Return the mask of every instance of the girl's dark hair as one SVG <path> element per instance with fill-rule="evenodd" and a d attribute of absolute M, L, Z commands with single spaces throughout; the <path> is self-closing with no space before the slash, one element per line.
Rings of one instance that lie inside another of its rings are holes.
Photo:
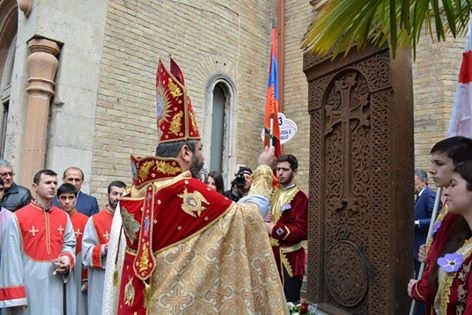
<path fill-rule="evenodd" d="M 224 192 L 224 183 L 223 178 L 221 173 L 217 171 L 212 171 L 208 174 L 207 178 L 206 183 L 208 183 L 208 177 L 212 177 L 214 179 L 216 188 L 219 193 L 223 194 Z"/>
<path fill-rule="evenodd" d="M 451 237 L 440 251 L 440 255 L 437 257 L 441 257 L 448 253 L 452 253 L 458 250 L 464 243 L 464 241 L 472 237 L 472 232 L 467 222 L 462 215 L 458 215 L 457 219 L 451 227 L 451 231 L 449 233 Z M 466 182 L 466 186 L 467 190 L 472 191 L 472 160 L 468 160 L 458 164 L 455 168 L 454 172 L 459 174 Z M 430 282 L 436 292 L 438 286 L 438 271 L 439 267 L 437 263 L 433 261 L 434 265 L 432 271 L 430 275 Z"/>

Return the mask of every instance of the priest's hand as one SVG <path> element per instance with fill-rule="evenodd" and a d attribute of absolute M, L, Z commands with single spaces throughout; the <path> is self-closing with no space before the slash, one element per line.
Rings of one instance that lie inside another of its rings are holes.
<path fill-rule="evenodd" d="M 261 165 L 267 165 L 271 167 L 273 167 L 275 163 L 276 159 L 274 152 L 274 147 L 270 147 L 266 146 L 260 155 L 258 159 L 258 164 Z"/>
<path fill-rule="evenodd" d="M 82 280 L 81 292 L 86 292 L 88 289 L 88 283 L 85 279 L 83 282 Z"/>
<path fill-rule="evenodd" d="M 69 270 L 70 265 L 70 261 L 69 257 L 64 255 L 64 256 L 59 257 L 54 263 L 55 267 L 55 271 L 54 269 L 55 274 L 59 274 L 63 275 L 67 273 Z"/>

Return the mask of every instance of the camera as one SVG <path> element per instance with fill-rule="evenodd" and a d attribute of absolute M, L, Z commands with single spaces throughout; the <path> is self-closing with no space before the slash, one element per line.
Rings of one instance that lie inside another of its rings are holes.
<path fill-rule="evenodd" d="M 233 181 L 233 185 L 239 188 L 245 187 L 244 186 L 246 182 L 246 180 L 244 174 L 245 173 L 238 173 L 234 175 L 236 176 L 235 177 Z"/>
<path fill-rule="evenodd" d="M 252 171 L 250 168 L 243 166 L 241 166 L 238 171 L 235 175 L 235 177 L 232 183 L 232 185 L 236 187 L 237 188 L 242 188 L 245 186 L 246 182 L 246 175 L 252 175 Z"/>

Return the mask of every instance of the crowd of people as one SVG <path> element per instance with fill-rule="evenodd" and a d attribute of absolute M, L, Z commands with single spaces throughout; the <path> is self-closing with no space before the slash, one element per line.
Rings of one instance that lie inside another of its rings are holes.
<path fill-rule="evenodd" d="M 236 173 L 230 189 L 225 191 L 221 172 L 211 172 L 203 183 L 198 177 L 203 166 L 202 144 L 192 107 L 185 88 L 182 71 L 172 59 L 169 72 L 160 60 L 157 74 L 159 143 L 154 157 L 132 157 L 132 182 L 128 187 L 121 181 L 110 182 L 107 192 L 108 203 L 100 211 L 96 198 L 81 191 L 85 175 L 79 167 L 69 167 L 64 172 L 59 187 L 57 173 L 49 169 L 40 170 L 34 176 L 31 190 L 14 183 L 13 166 L 6 161 L 0 161 L 0 198 L 2 205 L 0 212 L 0 309 L 4 314 L 177 314 L 182 313 L 287 314 L 287 301 L 299 302 L 306 261 L 308 196 L 294 183 L 299 164 L 295 156 L 288 154 L 275 157 L 273 148 L 266 147 L 260 154 L 256 168 L 242 167 Z"/>
<path fill-rule="evenodd" d="M 111 219 L 119 201 L 127 186 L 122 181 L 113 181 L 108 188 L 108 202 L 102 211 L 98 211 L 97 199 L 80 191 L 84 178 L 83 171 L 76 167 L 67 168 L 63 174 L 63 184 L 58 186 L 57 172 L 49 169 L 40 170 L 34 175 L 31 195 L 30 190 L 15 183 L 13 167 L 8 161 L 0 160 L 0 194 L 2 207 L 0 212 L 0 314 L 101 314 L 103 281 L 109 233 L 111 229 Z M 2 206 L 5 196 L 7 201 L 8 209 Z"/>
<path fill-rule="evenodd" d="M 204 181 L 199 180 L 204 161 L 199 131 L 180 69 L 172 58 L 169 72 L 160 60 L 156 79 L 159 140 L 155 157 L 131 157 L 132 181 L 129 187 L 119 179 L 108 184 L 106 205 L 100 210 L 96 198 L 81 191 L 85 173 L 78 167 L 69 167 L 64 170 L 60 187 L 57 173 L 49 169 L 39 170 L 33 177 L 31 190 L 15 183 L 13 166 L 7 161 L 0 159 L 0 314 L 178 314 L 183 313 L 220 314 L 288 314 L 287 302 L 299 303 L 307 259 L 306 247 L 307 235 L 308 197 L 295 182 L 298 166 L 297 158 L 289 153 L 275 157 L 273 148 L 266 147 L 259 156 L 257 168 L 242 166 L 236 172 L 228 190 L 224 190 L 224 180 L 220 171 L 211 171 Z M 440 141 L 432 147 L 430 173 L 435 186 L 444 190 L 444 207 L 436 201 L 436 193 L 428 186 L 428 174 L 422 169 L 415 169 L 415 277 L 407 285 L 408 294 L 419 303 L 415 314 L 472 314 L 472 295 L 468 294 L 472 279 L 472 139 L 457 135 Z M 441 208 L 438 217 L 433 217 L 434 207 L 439 204 Z M 432 237 L 428 239 L 428 231 L 432 231 Z"/>

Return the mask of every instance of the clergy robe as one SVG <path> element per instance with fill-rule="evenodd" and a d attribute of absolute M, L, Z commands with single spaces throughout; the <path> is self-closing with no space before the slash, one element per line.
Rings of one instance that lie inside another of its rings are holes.
<path fill-rule="evenodd" d="M 191 177 L 190 171 L 176 177 L 139 186 L 144 190 L 144 196 L 137 198 L 122 198 L 120 205 L 126 239 L 126 250 L 121 275 L 120 289 L 117 310 L 118 314 L 260 314 L 287 314 L 286 302 L 260 209 L 255 201 L 236 203 L 213 191 L 205 184 Z M 260 176 L 270 180 L 261 187 L 253 183 L 256 195 L 271 189 L 272 170 L 266 166 L 257 168 L 252 178 Z M 158 161 L 160 168 L 148 169 L 163 170 L 172 169 Z M 150 297 L 147 304 L 145 296 Z"/>
<path fill-rule="evenodd" d="M 87 270 L 82 267 L 82 238 L 88 218 L 87 216 L 74 209 L 70 214 L 70 218 L 72 223 L 77 244 L 75 253 L 76 261 L 74 268 L 71 271 L 71 276 L 67 284 L 66 290 L 67 302 L 67 315 L 83 315 L 87 314 L 87 292 L 81 292 L 82 283 L 87 280 Z"/>
<path fill-rule="evenodd" d="M 18 210 L 14 213 L 7 226 L 2 243 L 2 252 L 5 253 L 0 264 L 0 306 L 3 310 L 4 315 L 16 310 L 18 314 L 34 314 L 63 315 L 64 296 L 63 292 L 65 279 L 62 275 L 54 274 L 53 262 L 62 255 L 68 256 L 73 269 L 76 241 L 72 225 L 69 216 L 62 210 L 53 206 L 47 211 L 34 204 L 30 204 Z M 20 308 L 11 309 L 16 306 Z"/>
<path fill-rule="evenodd" d="M 107 250 L 111 228 L 113 217 L 113 213 L 106 208 L 89 218 L 85 228 L 82 244 L 83 252 L 83 265 L 88 269 L 88 289 L 87 293 L 88 299 L 88 314 L 101 314 L 103 292 L 105 271 L 107 256 Z"/>
<path fill-rule="evenodd" d="M 117 311 L 119 289 L 120 285 L 120 278 L 118 275 L 118 271 L 123 267 L 124 254 L 124 250 L 126 246 L 126 243 L 122 227 L 122 220 L 120 212 L 120 203 L 114 213 L 110 235 L 109 248 L 108 248 L 106 265 L 110 267 L 105 269 L 105 276 L 102 306 L 102 315 L 115 315 Z"/>
<path fill-rule="evenodd" d="M 1 258 L 1 249 L 3 233 L 9 220 L 13 213 L 5 208 L 1 207 L 0 210 L 0 260 Z M 0 313 L 1 315 L 1 310 Z"/>

